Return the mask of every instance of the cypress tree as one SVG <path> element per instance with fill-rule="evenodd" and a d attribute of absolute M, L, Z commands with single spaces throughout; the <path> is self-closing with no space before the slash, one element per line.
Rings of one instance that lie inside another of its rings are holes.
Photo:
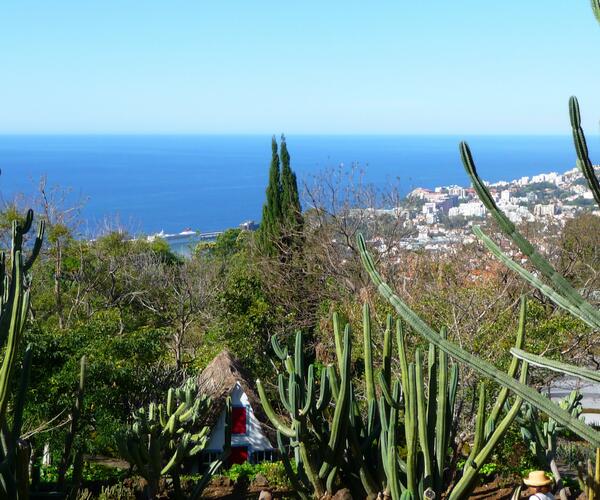
<path fill-rule="evenodd" d="M 262 219 L 259 231 L 259 239 L 263 251 L 268 254 L 273 254 L 275 249 L 275 243 L 281 231 L 279 231 L 282 218 L 282 193 L 280 173 L 280 164 L 277 143 L 274 135 L 272 138 L 272 156 L 269 173 L 269 180 L 266 192 L 266 201 L 263 207 Z"/>
<path fill-rule="evenodd" d="M 282 133 L 281 140 L 281 162 L 282 210 L 283 221 L 293 232 L 297 233 L 302 228 L 302 216 L 296 177 L 290 166 L 290 156 L 287 147 L 285 137 Z"/>
<path fill-rule="evenodd" d="M 272 156 L 269 177 L 269 181 L 266 191 L 266 201 L 263 207 L 263 215 L 258 237 L 261 248 L 265 254 L 273 256 L 278 253 L 287 255 L 301 246 L 301 234 L 303 223 L 296 176 L 290 165 L 290 158 L 285 137 L 282 133 L 279 155 L 277 142 L 274 135 L 272 139 Z"/>

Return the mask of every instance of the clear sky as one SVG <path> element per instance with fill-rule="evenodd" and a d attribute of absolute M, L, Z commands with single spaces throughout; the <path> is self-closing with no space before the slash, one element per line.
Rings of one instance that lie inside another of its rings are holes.
<path fill-rule="evenodd" d="M 567 100 L 572 93 L 579 96 L 587 129 L 597 132 L 600 113 L 600 30 L 590 10 L 589 0 L 508 0 L 497 2 L 478 0 L 301 1 L 229 0 L 2 0 L 0 7 L 0 133 L 126 132 L 195 133 L 471 133 L 568 133 Z"/>

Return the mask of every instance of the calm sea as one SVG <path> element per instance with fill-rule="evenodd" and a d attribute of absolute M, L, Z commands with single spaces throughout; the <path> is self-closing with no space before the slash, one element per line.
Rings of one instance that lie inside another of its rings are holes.
<path fill-rule="evenodd" d="M 178 232 L 186 228 L 203 231 L 214 231 L 235 226 L 248 219 L 260 220 L 270 160 L 270 136 L 120 136 L 99 135 L 95 136 L 0 136 L 0 191 L 4 200 L 9 200 L 17 193 L 33 194 L 38 180 L 44 174 L 50 184 L 72 189 L 73 196 L 88 197 L 83 213 L 91 231 L 106 219 L 117 219 L 135 232 Z M 451 184 L 468 185 L 468 180 L 459 160 L 458 143 L 462 138 L 468 140 L 482 175 L 489 181 L 507 180 L 543 172 L 568 170 L 575 165 L 575 155 L 569 136 L 465 136 L 291 136 L 286 139 L 300 183 L 310 182 L 313 175 L 330 168 L 357 163 L 363 169 L 365 180 L 381 187 L 395 181 L 405 193 L 416 186 L 429 187 Z M 600 161 L 600 141 L 595 137 L 589 142 L 592 153 Z"/>

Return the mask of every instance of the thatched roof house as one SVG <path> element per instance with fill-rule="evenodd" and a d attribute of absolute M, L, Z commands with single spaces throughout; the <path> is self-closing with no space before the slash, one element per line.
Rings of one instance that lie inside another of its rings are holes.
<path fill-rule="evenodd" d="M 268 426 L 268 420 L 263 410 L 252 379 L 250 375 L 237 359 L 227 350 L 223 350 L 201 373 L 197 379 L 199 392 L 212 397 L 212 409 L 207 424 L 212 428 L 210 440 L 206 448 L 204 460 L 209 462 L 221 453 L 224 441 L 225 402 L 228 395 L 232 397 L 232 448 L 231 461 L 235 463 L 249 460 L 253 462 L 257 462 L 273 458 L 275 437 L 274 430 Z"/>

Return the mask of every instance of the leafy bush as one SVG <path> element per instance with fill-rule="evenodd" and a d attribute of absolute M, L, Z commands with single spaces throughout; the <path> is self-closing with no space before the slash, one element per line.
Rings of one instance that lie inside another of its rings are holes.
<path fill-rule="evenodd" d="M 85 463 L 82 477 L 85 482 L 110 482 L 121 481 L 127 474 L 127 470 L 93 463 Z M 40 481 L 46 483 L 56 483 L 58 479 L 58 466 L 54 465 L 49 465 L 40 467 Z M 70 480 L 72 476 L 72 468 L 68 468 L 66 476 L 67 480 Z"/>
<path fill-rule="evenodd" d="M 290 488 L 290 484 L 287 478 L 284 467 L 282 462 L 264 462 L 256 464 L 252 464 L 248 462 L 241 464 L 233 464 L 228 470 L 224 471 L 222 475 L 230 479 L 235 482 L 245 481 L 252 482 L 258 474 L 263 475 L 267 480 L 270 486 L 278 488 Z"/>

